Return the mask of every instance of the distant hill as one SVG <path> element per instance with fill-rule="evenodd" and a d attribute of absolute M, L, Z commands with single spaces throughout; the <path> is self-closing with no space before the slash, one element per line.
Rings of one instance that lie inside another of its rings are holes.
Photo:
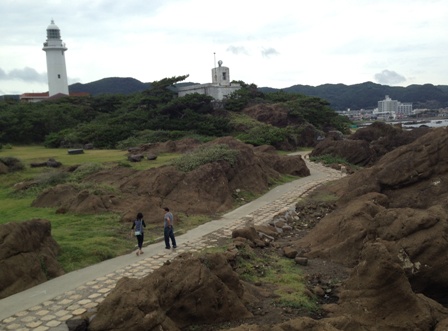
<path fill-rule="evenodd" d="M 282 90 L 289 93 L 299 93 L 311 96 L 319 97 L 328 101 L 334 110 L 359 109 L 369 109 L 377 107 L 378 101 L 383 100 L 387 94 L 393 99 L 405 103 L 413 103 L 413 108 L 428 108 L 432 109 L 448 107 L 448 85 L 441 85 L 435 86 L 431 84 L 419 85 L 411 85 L 407 87 L 396 87 L 378 84 L 370 82 L 352 85 L 336 84 L 326 84 L 317 86 L 301 85 L 296 85 L 282 89 L 278 89 L 267 87 L 259 87 L 259 90 L 266 93 L 278 91 Z M 76 83 L 69 86 L 69 92 L 87 92 L 93 96 L 105 94 L 120 94 L 127 95 L 145 90 L 151 87 L 151 83 L 143 83 L 136 79 L 132 78 L 111 77 L 84 84 Z M 182 82 L 175 86 L 185 86 L 199 84 L 191 82 Z M 13 98 L 18 96 L 8 96 Z"/>
<path fill-rule="evenodd" d="M 151 87 L 151 83 L 143 83 L 136 79 L 132 78 L 110 77 L 112 78 L 106 78 L 96 81 L 84 84 L 78 83 L 73 84 L 69 86 L 69 92 L 86 92 L 93 96 L 105 94 L 118 94 L 127 95 L 143 91 Z M 199 83 L 187 82 L 183 82 L 175 85 L 181 87 L 185 86 L 198 84 Z"/>
<path fill-rule="evenodd" d="M 143 83 L 138 80 L 133 78 L 128 78 L 112 77 L 110 78 L 106 78 L 96 81 L 84 84 L 78 83 L 73 84 L 69 86 L 69 92 L 88 92 L 90 95 L 95 96 L 103 94 L 120 94 L 127 95 L 145 90 L 151 87 L 151 83 Z"/>
<path fill-rule="evenodd" d="M 377 107 L 378 101 L 383 100 L 387 94 L 394 100 L 397 100 L 403 103 L 413 103 L 414 108 L 439 108 L 448 107 L 448 86 L 445 85 L 435 86 L 431 84 L 419 85 L 411 85 L 407 87 L 395 87 L 377 84 L 370 82 L 352 85 L 336 84 L 328 84 L 320 85 L 315 87 L 307 85 L 295 85 L 281 90 L 291 93 L 299 93 L 311 96 L 319 97 L 328 101 L 333 109 L 338 110 L 346 110 L 347 108 L 356 109 L 365 109 Z M 258 88 L 263 92 L 272 92 L 280 90 L 267 87 Z"/>

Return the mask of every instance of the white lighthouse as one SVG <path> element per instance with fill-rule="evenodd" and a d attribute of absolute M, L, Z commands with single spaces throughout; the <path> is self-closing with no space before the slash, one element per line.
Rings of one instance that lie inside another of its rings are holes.
<path fill-rule="evenodd" d="M 64 53 L 67 49 L 64 43 L 61 41 L 60 30 L 53 20 L 47 28 L 47 40 L 43 45 L 43 49 L 46 53 L 47 69 L 49 92 L 49 97 L 58 94 L 62 94 L 69 95 L 65 58 Z"/>

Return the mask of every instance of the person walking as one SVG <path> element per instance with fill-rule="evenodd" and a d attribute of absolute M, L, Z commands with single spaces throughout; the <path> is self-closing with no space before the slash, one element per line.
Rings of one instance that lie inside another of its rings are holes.
<path fill-rule="evenodd" d="M 174 234 L 174 230 L 173 223 L 174 219 L 173 215 L 167 207 L 164 207 L 165 214 L 164 215 L 164 231 L 165 249 L 170 249 L 170 240 L 171 238 L 172 247 L 175 248 L 177 247 L 175 238 Z"/>
<path fill-rule="evenodd" d="M 143 215 L 140 211 L 133 223 L 131 230 L 131 234 L 132 236 L 132 232 L 135 228 L 134 235 L 135 235 L 137 239 L 138 249 L 136 253 L 137 257 L 138 256 L 143 253 L 142 248 L 144 237 L 144 232 L 143 230 L 146 225 L 143 219 Z"/>

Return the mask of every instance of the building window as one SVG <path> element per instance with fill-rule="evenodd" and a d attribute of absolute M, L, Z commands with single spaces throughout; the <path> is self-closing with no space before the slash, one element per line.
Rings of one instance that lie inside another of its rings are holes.
<path fill-rule="evenodd" d="M 226 72 L 223 72 L 222 75 L 223 80 L 226 80 Z"/>
<path fill-rule="evenodd" d="M 58 75 L 58 79 L 62 78 L 61 77 L 59 73 Z"/>

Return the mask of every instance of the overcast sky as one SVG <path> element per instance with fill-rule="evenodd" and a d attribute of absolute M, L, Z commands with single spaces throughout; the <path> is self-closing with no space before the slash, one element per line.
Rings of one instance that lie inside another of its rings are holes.
<path fill-rule="evenodd" d="M 45 52 L 41 50 L 46 38 L 46 29 L 53 18 L 68 49 L 65 54 L 69 84 L 77 82 L 86 83 L 109 77 L 132 77 L 146 83 L 169 77 L 190 74 L 186 81 L 201 83 L 211 83 L 211 70 L 219 59 L 230 69 L 230 79 L 253 83 L 261 87 L 284 88 L 299 84 L 316 86 L 328 83 L 356 84 L 370 81 L 386 85 L 403 86 L 418 84 L 448 85 L 448 0 L 238 0 L 214 1 L 203 0 L 0 0 L 0 95 L 48 91 Z"/>

